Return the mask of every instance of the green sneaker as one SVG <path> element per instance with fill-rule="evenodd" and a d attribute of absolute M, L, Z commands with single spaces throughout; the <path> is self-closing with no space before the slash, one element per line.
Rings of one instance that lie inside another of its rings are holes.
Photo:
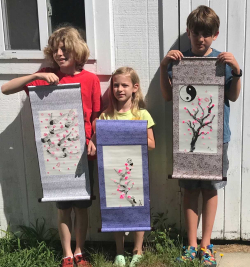
<path fill-rule="evenodd" d="M 184 250 L 182 256 L 178 258 L 177 257 L 177 261 L 181 262 L 190 261 L 194 260 L 197 256 L 197 248 L 196 248 L 192 246 L 188 246 L 187 248 L 185 247 L 183 247 Z"/>
<path fill-rule="evenodd" d="M 125 267 L 126 266 L 125 257 L 122 255 L 117 255 L 115 258 L 114 265 L 118 267 Z"/>
<path fill-rule="evenodd" d="M 140 262 L 140 261 L 143 256 L 141 255 L 135 254 L 135 256 L 134 254 L 130 263 L 129 267 L 135 267 L 138 262 Z"/>

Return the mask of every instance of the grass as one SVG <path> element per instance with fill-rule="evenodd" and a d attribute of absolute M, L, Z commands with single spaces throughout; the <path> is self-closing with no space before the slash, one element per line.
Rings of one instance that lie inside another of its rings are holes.
<path fill-rule="evenodd" d="M 37 220 L 36 224 L 29 227 L 25 226 L 20 226 L 20 232 L 16 233 L 12 233 L 9 229 L 5 232 L 5 237 L 0 239 L 0 267 L 59 267 L 62 256 L 62 249 L 58 240 L 57 231 L 53 229 L 45 229 L 45 220 Z M 180 256 L 182 252 L 182 240 L 175 229 L 166 225 L 166 217 L 161 213 L 153 217 L 153 226 L 155 227 L 155 231 L 150 233 L 145 239 L 145 251 L 143 259 L 136 267 L 179 267 L 183 266 L 188 267 L 196 267 L 201 266 L 198 260 L 192 261 L 194 262 L 181 263 L 176 262 L 176 257 Z M 115 255 L 115 244 L 113 243 L 107 246 L 102 243 L 101 244 L 87 243 L 86 245 L 87 255 L 93 267 L 109 267 L 114 266 L 113 262 Z M 125 257 L 128 267 L 132 257 L 131 253 L 127 253 Z M 132 244 L 128 243 L 126 246 L 126 251 L 132 252 Z"/>

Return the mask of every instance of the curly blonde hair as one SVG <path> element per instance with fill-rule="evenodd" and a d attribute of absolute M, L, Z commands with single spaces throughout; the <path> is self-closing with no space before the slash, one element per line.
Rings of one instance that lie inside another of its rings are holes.
<path fill-rule="evenodd" d="M 109 103 L 108 107 L 104 112 L 105 115 L 107 115 L 112 118 L 115 119 L 117 118 L 117 101 L 118 101 L 115 97 L 113 91 L 113 80 L 114 76 L 119 75 L 129 75 L 131 79 L 131 81 L 133 85 L 138 84 L 138 90 L 134 93 L 133 93 L 131 101 L 132 105 L 131 106 L 131 112 L 136 118 L 140 118 L 139 110 L 145 108 L 145 103 L 143 99 L 143 96 L 140 84 L 140 80 L 138 75 L 134 69 L 130 67 L 121 67 L 116 70 L 113 73 L 111 77 L 109 91 Z"/>
<path fill-rule="evenodd" d="M 47 59 L 52 63 L 55 68 L 59 67 L 55 61 L 54 60 L 53 55 L 54 51 L 58 48 L 60 41 L 64 44 L 66 52 L 72 55 L 74 59 L 76 62 L 76 68 L 78 69 L 82 69 L 84 65 L 87 61 L 89 56 L 89 49 L 86 43 L 82 37 L 81 36 L 78 30 L 73 27 L 69 26 L 65 26 L 58 29 L 53 32 L 49 38 L 48 43 L 44 50 L 44 54 Z"/>

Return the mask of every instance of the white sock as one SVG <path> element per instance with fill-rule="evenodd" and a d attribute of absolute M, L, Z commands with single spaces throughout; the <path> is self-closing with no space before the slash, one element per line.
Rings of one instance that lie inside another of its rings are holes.
<path fill-rule="evenodd" d="M 69 257 L 73 259 L 73 256 L 67 256 L 62 259 L 70 258 Z"/>
<path fill-rule="evenodd" d="M 74 254 L 74 257 L 80 255 L 84 254 L 82 253 L 77 253 L 79 254 Z"/>

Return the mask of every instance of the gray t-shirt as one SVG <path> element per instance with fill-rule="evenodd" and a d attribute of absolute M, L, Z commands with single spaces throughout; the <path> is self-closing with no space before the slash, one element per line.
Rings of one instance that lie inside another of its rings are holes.
<path fill-rule="evenodd" d="M 225 94 L 224 107 L 224 126 L 223 141 L 224 143 L 228 143 L 230 140 L 231 132 L 229 127 L 229 123 L 230 107 L 228 98 L 227 98 Z M 232 80 L 231 67 L 226 64 L 225 73 L 225 91 L 228 90 L 229 90 L 231 83 Z M 218 51 L 214 49 L 212 49 L 212 52 L 208 55 L 205 57 L 217 57 L 221 52 Z M 187 50 L 188 51 L 183 52 L 184 57 L 190 57 L 197 56 L 192 53 L 191 49 Z M 171 80 L 172 78 L 172 63 L 170 63 L 168 69 L 168 74 Z"/>

